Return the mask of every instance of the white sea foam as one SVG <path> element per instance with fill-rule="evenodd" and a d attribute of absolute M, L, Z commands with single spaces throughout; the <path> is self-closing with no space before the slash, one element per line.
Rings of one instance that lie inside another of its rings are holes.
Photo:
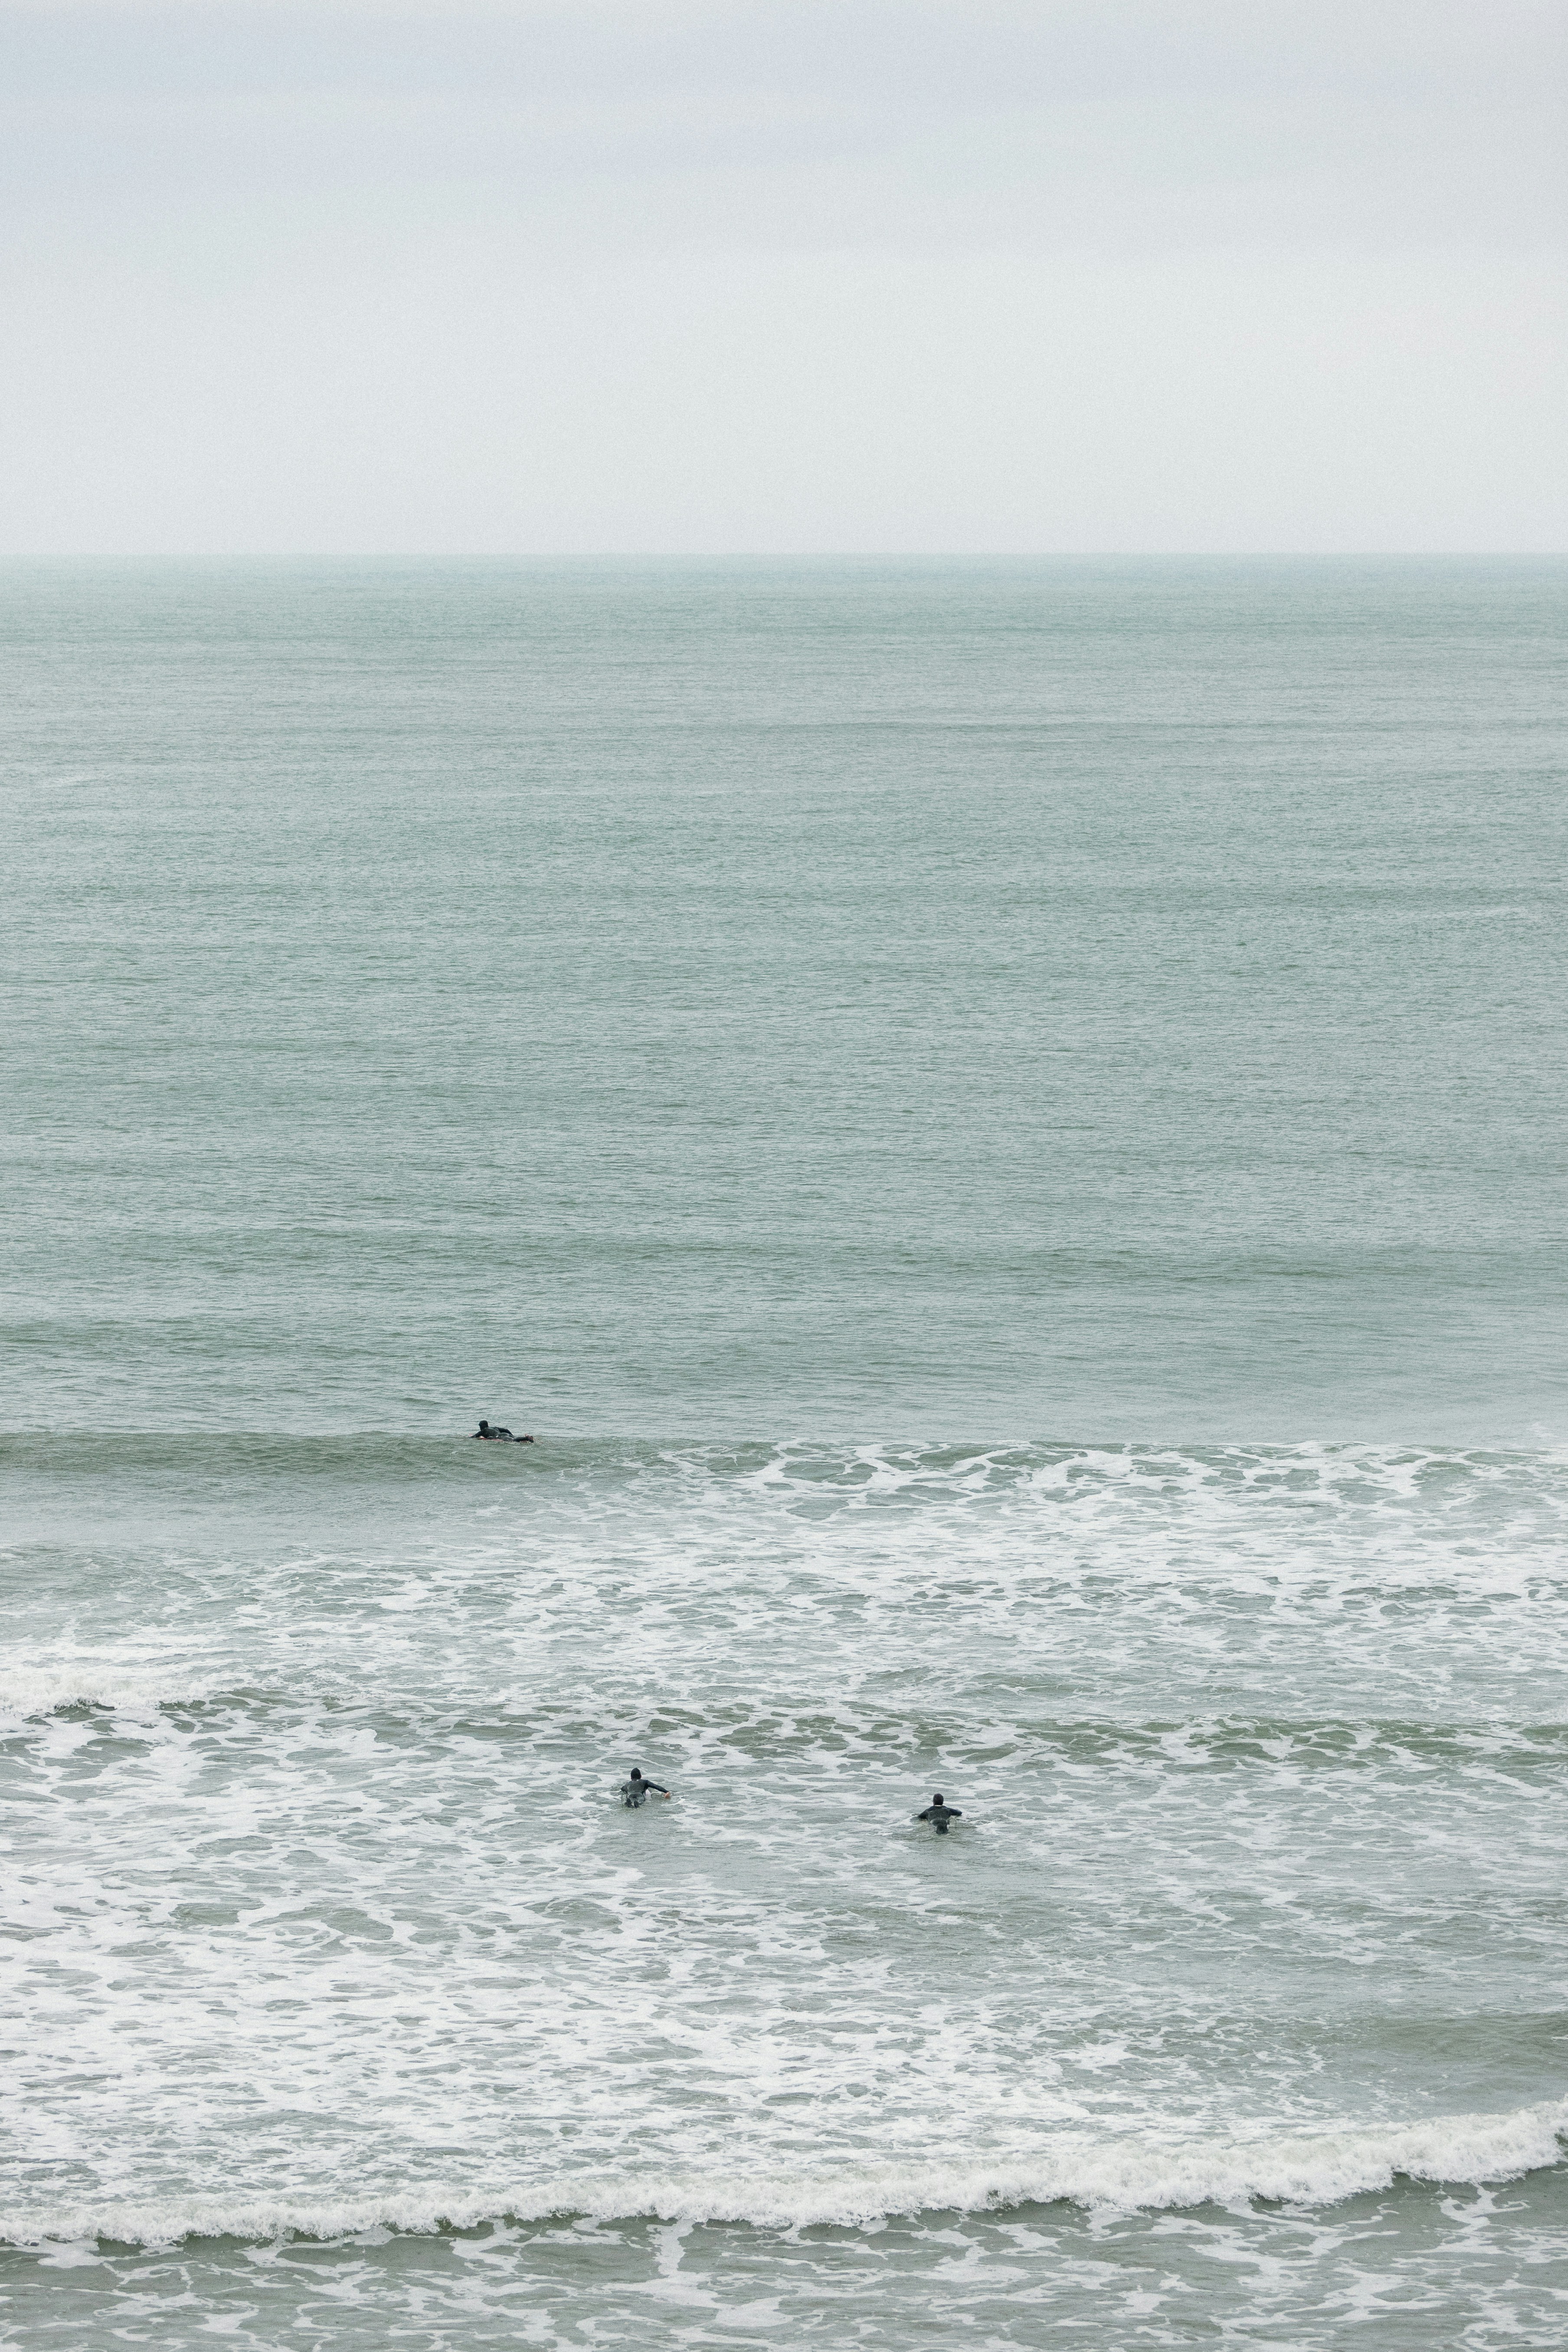
<path fill-rule="evenodd" d="M 24 1722 L 71 1708 L 94 1708 L 142 1718 L 154 1717 L 162 1707 L 201 1703 L 211 1696 L 216 1678 L 213 1673 L 181 1662 L 142 1664 L 112 1656 L 54 1657 L 31 1664 L 14 1651 L 0 1676 L 0 1716 Z"/>
<path fill-rule="evenodd" d="M 671 2174 L 652 2181 L 584 2173 L 523 2189 L 501 2182 L 447 2189 L 436 2182 L 379 2196 L 314 2200 L 195 2196 L 0 2213 L 0 2240 L 16 2246 L 100 2241 L 151 2245 L 220 2237 L 263 2241 L 290 2234 L 333 2241 L 376 2231 L 416 2233 L 575 2214 L 600 2221 L 642 2217 L 689 2222 L 740 2221 L 773 2229 L 869 2222 L 900 2213 L 993 2210 L 1056 2200 L 1117 2211 L 1269 2200 L 1318 2208 L 1407 2179 L 1450 2184 L 1479 2184 L 1511 2179 L 1562 2160 L 1568 2099 L 1496 2115 L 1456 2115 L 1388 2127 L 1161 2142 L 1150 2137 L 1101 2140 L 1070 2137 L 989 2163 L 871 2165 L 815 2170 Z"/>
<path fill-rule="evenodd" d="M 1399 2176 L 1484 2182 L 1553 2163 L 1563 2115 L 1549 1915 L 1568 1830 L 1568 1732 L 1559 1720 L 1568 1477 L 1556 1459 L 1302 1448 L 650 1451 L 553 1479 L 487 1477 L 469 1498 L 407 1522 L 405 1501 L 322 1528 L 184 1529 L 178 1553 L 146 1543 L 110 1579 L 100 1549 L 26 1585 L 4 1763 L 29 1801 L 12 1809 L 10 1983 L 28 2189 L 9 2227 L 28 2242 L 342 2236 L 562 2213 L 796 2223 L 1066 2200 L 1102 2211 L 1279 2197 L 1319 2207 Z M 677 1802 L 632 1815 L 612 1795 L 631 1760 L 675 1786 Z M 910 1818 L 939 1786 L 964 1808 L 958 1834 L 937 1842 Z"/>

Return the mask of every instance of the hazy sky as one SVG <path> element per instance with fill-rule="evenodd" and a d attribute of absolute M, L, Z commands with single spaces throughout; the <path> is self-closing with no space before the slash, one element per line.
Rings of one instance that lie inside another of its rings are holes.
<path fill-rule="evenodd" d="M 1565 34 L 1563 0 L 1189 0 L 962 1 L 573 0 L 571 5 L 190 0 L 0 4 L 1 544 L 14 551 L 280 551 L 1539 549 L 1568 548 Z"/>

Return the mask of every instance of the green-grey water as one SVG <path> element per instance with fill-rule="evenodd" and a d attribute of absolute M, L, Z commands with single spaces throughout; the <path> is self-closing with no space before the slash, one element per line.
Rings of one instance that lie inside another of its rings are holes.
<path fill-rule="evenodd" d="M 0 2293 L 8 2341 L 339 2347 L 1187 2344 L 1555 2346 L 1568 2310 L 1568 1908 L 1564 1902 L 1564 562 L 34 564 L 0 574 L 0 748 L 6 822 L 5 1740 L 11 2126 Z M 676 1793 L 639 1811 L 614 1798 L 634 1759 Z M 940 1786 L 964 1812 L 945 1841 L 910 1819 Z M 532 1448 L 473 1444 L 480 1412 L 536 1436 Z"/>

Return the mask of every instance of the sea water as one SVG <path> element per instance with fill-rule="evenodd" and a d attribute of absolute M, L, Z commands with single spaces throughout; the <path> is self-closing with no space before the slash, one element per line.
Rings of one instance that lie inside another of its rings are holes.
<path fill-rule="evenodd" d="M 28 565 L 0 577 L 5 867 L 5 2001 L 4 2341 L 96 2347 L 742 2347 L 1555 2346 L 1568 2334 L 1568 1704 L 1564 793 L 1568 565 L 1543 562 L 824 563 Z M 674 1793 L 630 1812 L 615 1791 L 634 1761 Z M 943 1840 L 912 1819 L 939 1788 L 963 1815 Z M 537 1442 L 474 1444 L 481 1412 Z"/>

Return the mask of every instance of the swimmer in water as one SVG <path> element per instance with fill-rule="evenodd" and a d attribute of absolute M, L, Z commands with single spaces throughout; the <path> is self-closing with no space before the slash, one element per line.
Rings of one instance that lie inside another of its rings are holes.
<path fill-rule="evenodd" d="M 658 1793 L 668 1801 L 671 1793 L 668 1789 L 645 1778 L 638 1768 L 633 1766 L 628 1780 L 621 1784 L 620 1792 L 623 1803 L 628 1809 L 639 1808 L 651 1793 Z"/>
<path fill-rule="evenodd" d="M 935 1792 L 931 1805 L 914 1816 L 919 1821 L 931 1822 L 937 1834 L 948 1834 L 950 1822 L 962 1817 L 961 1810 L 947 1805 L 941 1792 Z"/>
<path fill-rule="evenodd" d="M 472 1435 L 480 1440 L 524 1444 L 535 1442 L 531 1435 L 526 1434 L 517 1439 L 510 1430 L 504 1427 L 492 1427 L 486 1419 L 481 1419 L 478 1429 Z"/>

